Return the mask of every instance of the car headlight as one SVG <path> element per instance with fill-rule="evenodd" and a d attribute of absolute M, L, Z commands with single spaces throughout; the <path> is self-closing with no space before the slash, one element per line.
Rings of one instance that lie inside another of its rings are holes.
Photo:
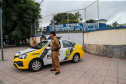
<path fill-rule="evenodd" d="M 23 54 L 17 58 L 21 59 L 25 59 L 27 56 L 27 54 Z"/>

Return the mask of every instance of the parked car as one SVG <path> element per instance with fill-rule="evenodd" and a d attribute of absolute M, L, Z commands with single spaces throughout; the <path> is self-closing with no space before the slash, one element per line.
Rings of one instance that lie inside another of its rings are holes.
<path fill-rule="evenodd" d="M 52 40 L 45 40 L 39 43 L 37 44 L 39 45 L 26 49 L 25 49 L 16 53 L 14 56 L 13 60 L 13 62 L 14 60 L 13 65 L 19 69 L 29 69 L 33 71 L 37 71 L 41 70 L 41 68 L 45 65 L 52 64 L 51 54 L 50 45 L 50 41 Z M 80 58 L 84 56 L 83 46 L 77 44 L 69 40 L 59 40 L 61 47 L 59 51 L 59 61 L 62 62 L 71 60 L 76 63 L 79 62 Z"/>

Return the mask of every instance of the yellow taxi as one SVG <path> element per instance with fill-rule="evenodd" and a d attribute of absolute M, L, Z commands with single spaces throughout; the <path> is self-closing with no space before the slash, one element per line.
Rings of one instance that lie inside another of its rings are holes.
<path fill-rule="evenodd" d="M 33 71 L 37 71 L 41 70 L 44 65 L 52 64 L 51 54 L 50 45 L 50 41 L 52 40 L 45 40 L 43 41 L 39 43 L 38 42 L 38 46 L 36 46 L 26 49 L 20 51 L 15 54 L 13 60 L 13 65 L 19 69 L 29 69 Z M 59 51 L 59 61 L 62 62 L 71 60 L 76 63 L 79 62 L 80 58 L 84 56 L 83 46 L 77 44 L 69 40 L 59 40 L 61 47 Z"/>

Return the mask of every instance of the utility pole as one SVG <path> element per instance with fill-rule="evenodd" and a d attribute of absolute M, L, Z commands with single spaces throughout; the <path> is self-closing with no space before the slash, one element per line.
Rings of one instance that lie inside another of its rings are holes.
<path fill-rule="evenodd" d="M 41 29 L 40 30 L 42 36 L 42 17 L 41 19 Z M 44 0 L 41 0 L 40 4 L 39 5 L 39 6 L 43 6 L 44 5 L 40 5 L 42 4 Z M 42 12 L 42 7 L 41 10 Z"/>
<path fill-rule="evenodd" d="M 55 25 L 54 20 L 54 14 L 52 15 L 53 17 L 53 32 L 54 30 L 54 23 Z"/>
<path fill-rule="evenodd" d="M 69 24 L 69 13 L 67 11 L 67 24 Z M 68 28 L 68 33 L 69 31 L 69 26 Z"/>
<path fill-rule="evenodd" d="M 4 1 L 0 0 L 0 23 L 1 35 L 1 54 L 2 62 L 4 60 L 3 47 L 3 36 L 2 23 L 2 6 L 3 2 Z"/>
<path fill-rule="evenodd" d="M 31 30 L 30 37 L 32 36 L 32 24 L 31 26 Z"/>
<path fill-rule="evenodd" d="M 87 8 L 94 4 L 96 1 L 95 1 L 89 5 L 88 6 L 84 8 L 85 14 L 85 31 L 86 29 L 86 8 Z"/>
<path fill-rule="evenodd" d="M 36 19 L 35 21 L 35 37 L 36 35 Z"/>
<path fill-rule="evenodd" d="M 41 32 L 40 30 L 42 36 L 42 28 L 43 30 L 42 26 L 42 22 L 43 16 L 41 19 Z M 42 9 L 41 7 L 41 11 L 42 13 Z M 41 6 L 43 6 L 42 4 Z M 42 1 L 43 3 L 43 0 Z M 41 16 L 42 16 L 42 15 L 41 14 Z"/>
<path fill-rule="evenodd" d="M 99 28 L 99 0 L 97 0 L 97 7 L 98 19 L 98 30 Z"/>
<path fill-rule="evenodd" d="M 84 9 L 85 11 L 85 23 L 86 21 L 86 8 Z"/>
<path fill-rule="evenodd" d="M 85 29 L 83 30 L 86 30 L 86 8 L 84 8 L 85 14 Z"/>
<path fill-rule="evenodd" d="M 41 36 L 42 34 L 42 17 L 41 19 Z"/>

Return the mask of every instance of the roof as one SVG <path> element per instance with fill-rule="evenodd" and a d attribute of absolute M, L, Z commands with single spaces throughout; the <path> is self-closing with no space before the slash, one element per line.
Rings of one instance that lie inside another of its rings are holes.
<path fill-rule="evenodd" d="M 100 22 L 101 21 L 108 21 L 105 19 L 99 19 Z M 98 20 L 94 20 L 97 21 L 98 21 Z"/>

